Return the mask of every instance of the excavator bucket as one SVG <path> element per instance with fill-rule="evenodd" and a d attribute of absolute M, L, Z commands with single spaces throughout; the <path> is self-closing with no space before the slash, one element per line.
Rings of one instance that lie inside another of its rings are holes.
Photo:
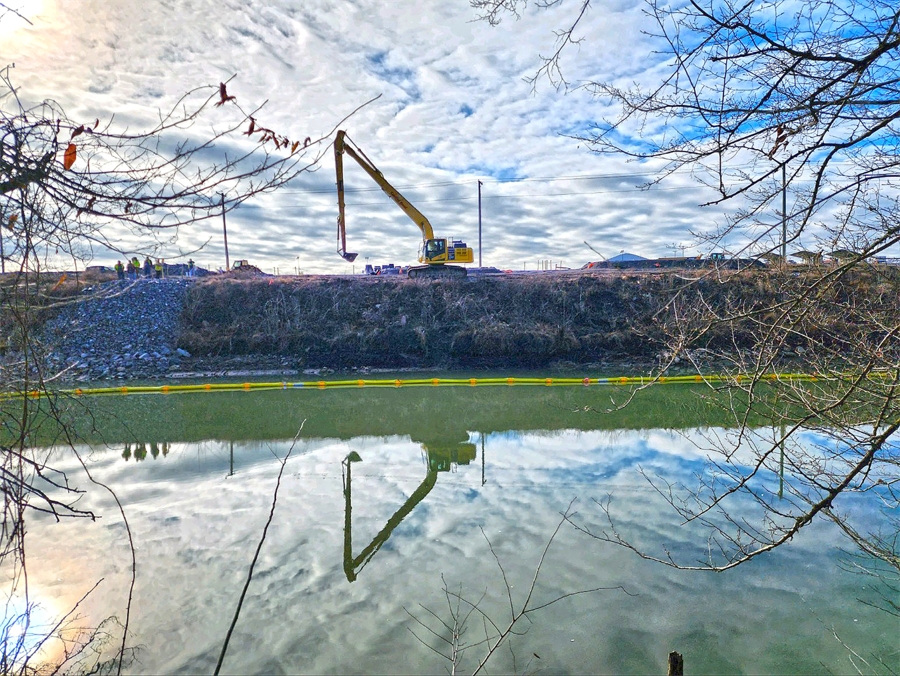
<path fill-rule="evenodd" d="M 358 255 L 358 253 L 344 252 L 340 255 L 348 262 L 354 262 Z"/>

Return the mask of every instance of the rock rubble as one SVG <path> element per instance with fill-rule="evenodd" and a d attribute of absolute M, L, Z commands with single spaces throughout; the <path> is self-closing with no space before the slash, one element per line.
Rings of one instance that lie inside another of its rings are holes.
<path fill-rule="evenodd" d="M 51 373 L 63 372 L 63 379 L 81 382 L 104 380 L 124 380 L 157 378 L 181 369 L 181 362 L 191 354 L 176 347 L 179 322 L 185 295 L 190 279 L 139 280 L 135 282 L 107 282 L 86 288 L 77 301 L 65 305 L 44 325 L 41 336 L 45 352 L 45 361 Z"/>

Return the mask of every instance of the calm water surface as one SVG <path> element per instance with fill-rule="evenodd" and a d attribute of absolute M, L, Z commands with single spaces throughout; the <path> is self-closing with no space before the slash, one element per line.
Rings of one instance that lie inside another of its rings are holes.
<path fill-rule="evenodd" d="M 597 388 L 458 388 L 265 392 L 97 398 L 71 405 L 85 442 L 80 448 L 94 477 L 113 488 L 125 506 L 137 549 L 138 576 L 133 608 L 131 644 L 140 647 L 132 673 L 212 673 L 269 510 L 280 460 L 290 451 L 277 507 L 224 664 L 225 673 L 445 673 L 450 664 L 427 647 L 446 648 L 411 616 L 441 635 L 452 614 L 442 585 L 479 605 L 499 626 L 510 620 L 503 573 L 518 607 L 530 586 L 543 549 L 572 500 L 580 522 L 599 530 L 605 519 L 594 501 L 610 497 L 620 530 L 657 555 L 671 549 L 684 559 L 703 557 L 705 536 L 681 524 L 637 470 L 692 485 L 694 472 L 702 472 L 709 438 L 729 435 L 729 418 L 698 398 L 699 389 L 671 386 L 654 388 L 621 413 L 605 413 L 625 391 Z M 683 652 L 688 673 L 852 673 L 851 653 L 835 636 L 868 660 L 900 671 L 898 620 L 859 602 L 876 598 L 872 580 L 842 570 L 839 534 L 824 525 L 807 530 L 788 547 L 725 574 L 681 572 L 641 560 L 626 550 L 591 539 L 567 525 L 558 531 L 533 591 L 536 606 L 575 591 L 603 587 L 612 589 L 569 597 L 530 616 L 509 646 L 491 658 L 489 673 L 664 673 L 668 650 Z M 103 581 L 83 605 L 85 622 L 95 623 L 124 606 L 131 567 L 123 525 L 108 494 L 88 485 L 69 454 L 59 451 L 57 461 L 87 492 L 82 503 L 103 516 L 94 523 L 33 518 L 29 533 L 32 591 L 48 613 L 66 610 L 102 577 Z M 463 639 L 472 645 L 483 638 L 482 622 L 470 616 Z M 460 672 L 471 671 L 485 650 L 477 645 L 464 653 Z M 846 509 L 878 512 L 862 498 Z M 92 423 L 87 425 L 83 406 L 90 406 Z M 758 435 L 772 435 L 759 420 Z"/>

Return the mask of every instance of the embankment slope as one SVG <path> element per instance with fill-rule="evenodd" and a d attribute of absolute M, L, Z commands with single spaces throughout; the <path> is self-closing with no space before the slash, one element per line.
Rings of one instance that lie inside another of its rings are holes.
<path fill-rule="evenodd" d="M 604 273 L 473 275 L 463 280 L 420 281 L 397 277 L 276 277 L 216 276 L 199 280 L 147 280 L 134 284 L 101 280 L 82 292 L 85 300 L 66 305 L 46 323 L 43 338 L 51 372 L 66 368 L 66 378 L 79 380 L 140 379 L 261 370 L 281 375 L 320 370 L 435 369 L 449 370 L 590 367 L 610 372 L 644 372 L 665 362 L 675 346 L 685 347 L 694 367 L 714 369 L 766 348 L 779 368 L 808 367 L 817 349 L 836 354 L 851 352 L 862 337 L 842 312 L 827 310 L 850 305 L 884 314 L 885 326 L 896 325 L 898 275 L 869 272 L 841 280 L 808 312 L 788 301 L 810 290 L 813 277 L 757 271 L 688 275 L 669 271 L 655 274 Z M 779 318 L 772 308 L 780 301 L 797 313 L 796 325 L 774 344 L 766 329 Z"/>

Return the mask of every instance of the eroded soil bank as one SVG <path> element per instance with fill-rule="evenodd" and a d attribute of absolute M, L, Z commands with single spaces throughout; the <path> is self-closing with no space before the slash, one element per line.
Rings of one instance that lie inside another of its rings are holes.
<path fill-rule="evenodd" d="M 662 280 L 601 281 L 588 277 L 473 277 L 459 281 L 414 281 L 406 279 L 318 278 L 216 280 L 194 284 L 187 294 L 178 346 L 198 356 L 276 355 L 288 358 L 295 368 L 445 368 L 542 367 L 563 361 L 581 363 L 653 359 L 662 346 L 661 337 L 637 330 L 660 305 L 661 295 L 648 287 L 658 286 Z"/>
<path fill-rule="evenodd" d="M 128 282 L 99 277 L 72 289 L 56 285 L 34 297 L 45 302 L 30 313 L 32 338 L 38 335 L 40 346 L 28 360 L 15 350 L 18 314 L 4 311 L 1 365 L 12 383 L 17 365 L 43 363 L 45 374 L 81 381 L 260 375 L 417 369 L 468 371 L 479 369 L 580 369 L 585 367 L 611 374 L 644 373 L 664 365 L 686 370 L 742 369 L 758 356 L 777 369 L 833 369 L 846 356 L 876 349 L 880 360 L 893 358 L 883 351 L 900 349 L 880 327 L 896 326 L 900 320 L 897 301 L 900 276 L 893 270 L 868 269 L 822 285 L 821 274 L 762 271 L 703 273 L 691 271 L 651 273 L 591 272 L 473 275 L 463 280 L 423 281 L 400 277 L 274 276 L 218 275 L 203 279 L 177 278 Z M 772 335 L 775 321 L 787 327 Z"/>
<path fill-rule="evenodd" d="M 415 281 L 402 278 L 326 278 L 210 279 L 192 285 L 186 296 L 177 346 L 200 358 L 278 357 L 283 366 L 299 369 L 408 368 L 535 368 L 585 365 L 645 368 L 661 363 L 679 341 L 689 340 L 692 353 L 709 366 L 724 355 L 755 350 L 760 338 L 760 323 L 772 318 L 751 311 L 798 293 L 806 283 L 802 277 L 761 272 L 730 273 L 689 280 L 677 273 L 636 275 L 553 274 L 474 276 L 458 281 Z M 776 347 L 778 360 L 797 360 L 819 340 L 841 349 L 840 341 L 854 338 L 834 317 L 824 318 Z M 834 288 L 835 303 L 858 295 L 876 303 L 897 284 L 871 275 Z M 750 310 L 750 320 L 719 323 L 718 318 L 740 309 Z"/>

